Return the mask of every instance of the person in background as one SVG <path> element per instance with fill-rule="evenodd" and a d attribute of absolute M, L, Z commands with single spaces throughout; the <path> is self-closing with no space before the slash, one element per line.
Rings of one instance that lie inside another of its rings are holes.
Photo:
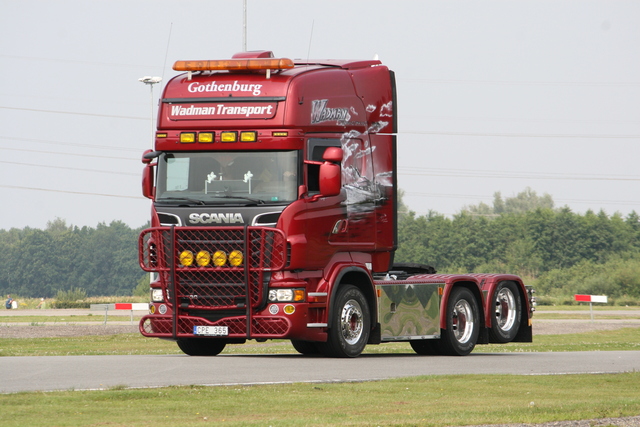
<path fill-rule="evenodd" d="M 12 309 L 12 306 L 13 300 L 10 295 L 7 295 L 7 299 L 8 298 L 5 304 L 6 309 Z"/>
<path fill-rule="evenodd" d="M 39 309 L 44 309 L 45 307 L 45 299 L 43 298 L 42 297 L 39 303 L 36 308 Z"/>

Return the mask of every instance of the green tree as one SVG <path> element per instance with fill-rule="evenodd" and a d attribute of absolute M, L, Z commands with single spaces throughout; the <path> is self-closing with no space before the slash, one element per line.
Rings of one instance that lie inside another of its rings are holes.
<path fill-rule="evenodd" d="M 529 187 L 524 190 L 513 197 L 509 197 L 503 200 L 502 196 L 500 192 L 494 192 L 493 207 L 481 201 L 478 205 L 465 206 L 462 210 L 476 215 L 493 216 L 508 213 L 522 213 L 539 209 L 553 209 L 554 203 L 552 196 L 546 193 L 539 197 L 536 192 Z"/>
<path fill-rule="evenodd" d="M 104 295 L 130 295 L 143 274 L 138 264 L 137 255 L 137 238 L 141 229 L 132 229 L 120 221 L 114 221 L 110 225 L 100 224 L 96 229 L 88 227 L 79 228 L 68 225 L 63 219 L 57 218 L 48 223 L 45 230 L 28 228 L 22 229 L 0 230 L 0 240 L 3 250 L 0 254 L 0 291 L 5 294 L 10 293 L 28 297 L 53 297 L 60 291 L 64 292 L 79 288 L 85 290 L 89 296 Z"/>
<path fill-rule="evenodd" d="M 486 211 L 487 206 L 480 205 L 449 218 L 432 211 L 426 216 L 416 216 L 413 212 L 398 223 L 399 247 L 395 258 L 397 262 L 413 262 L 433 265 L 439 272 L 450 273 L 479 272 L 496 272 L 513 273 L 533 279 L 549 277 L 562 279 L 553 281 L 555 288 L 563 292 L 587 288 L 592 291 L 606 289 L 613 293 L 624 293 L 630 295 L 640 291 L 633 277 L 636 272 L 635 257 L 640 251 L 640 218 L 635 212 L 624 218 L 618 214 L 609 216 L 603 211 L 596 213 L 588 211 L 584 214 L 573 213 L 569 208 L 551 209 L 552 203 L 549 197 L 536 198 L 532 192 L 524 191 L 518 199 L 519 203 L 509 203 L 497 195 L 493 206 L 503 210 L 500 214 L 483 215 L 478 214 Z M 602 266 L 620 257 L 628 259 L 624 264 L 617 264 L 619 270 L 602 273 Z M 572 280 L 566 274 L 567 270 L 576 273 L 577 280 Z"/>
<path fill-rule="evenodd" d="M 398 189 L 397 192 L 397 211 L 398 219 L 400 220 L 410 213 L 410 211 L 408 207 L 404 202 L 404 197 L 405 193 L 403 189 Z"/>
<path fill-rule="evenodd" d="M 88 256 L 86 267 L 82 273 L 82 282 L 89 295 L 129 295 L 136 286 L 141 272 L 137 260 L 137 231 L 133 230 L 121 221 L 114 221 L 109 225 L 100 223 L 95 230 L 90 230 L 86 239 L 84 249 Z"/>

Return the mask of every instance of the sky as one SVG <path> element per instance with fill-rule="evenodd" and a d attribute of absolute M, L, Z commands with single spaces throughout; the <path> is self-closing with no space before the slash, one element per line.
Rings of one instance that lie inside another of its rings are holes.
<path fill-rule="evenodd" d="M 567 206 L 573 211 L 640 212 L 640 54 L 640 1 L 539 0 L 499 1 L 361 0 L 247 0 L 246 34 L 243 23 L 243 0 L 174 1 L 116 0 L 68 1 L 0 0 L 0 202 L 0 228 L 44 228 L 57 218 L 79 227 L 122 221 L 132 227 L 142 226 L 149 218 L 150 202 L 141 195 L 142 152 L 151 147 L 157 103 L 163 83 L 150 87 L 137 80 L 144 76 L 161 76 L 165 82 L 178 73 L 170 69 L 177 59 L 225 59 L 244 49 L 272 51 L 276 57 L 330 59 L 379 59 L 396 73 L 398 96 L 398 181 L 408 207 L 420 216 L 432 211 L 453 216 L 465 206 L 492 202 L 495 191 L 509 198 L 528 188 L 552 196 L 557 206 Z"/>

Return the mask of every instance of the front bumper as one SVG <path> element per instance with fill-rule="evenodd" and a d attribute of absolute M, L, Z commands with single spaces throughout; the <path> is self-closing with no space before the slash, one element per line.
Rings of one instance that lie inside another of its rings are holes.
<path fill-rule="evenodd" d="M 174 316 L 170 312 L 163 315 L 157 314 L 151 314 L 143 317 L 139 324 L 139 329 L 142 336 L 173 339 L 202 337 L 194 334 L 195 326 L 221 326 L 227 328 L 228 335 L 220 336 L 214 338 L 227 339 L 296 339 L 314 341 L 326 341 L 326 328 L 309 325 L 308 304 L 304 303 L 293 304 L 289 303 L 274 303 L 268 305 L 265 309 L 251 316 L 249 321 L 246 315 L 240 315 L 224 317 L 217 320 L 210 320 L 203 317 L 186 315 L 175 316 L 175 334 L 174 330 Z"/>

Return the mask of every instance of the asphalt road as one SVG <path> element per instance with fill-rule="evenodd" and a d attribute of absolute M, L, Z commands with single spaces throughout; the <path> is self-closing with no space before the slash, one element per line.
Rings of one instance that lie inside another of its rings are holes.
<path fill-rule="evenodd" d="M 284 355 L 221 355 L 214 357 L 193 357 L 182 355 L 0 357 L 0 369 L 3 379 L 0 383 L 0 393 L 31 391 L 102 389 L 113 387 L 158 387 L 174 385 L 226 385 L 304 382 L 329 382 L 364 381 L 423 375 L 468 374 L 510 374 L 531 375 L 585 373 L 611 373 L 640 371 L 640 351 L 615 351 L 605 352 L 517 353 L 474 353 L 465 357 L 419 356 L 412 352 L 404 355 L 363 355 L 355 359 L 332 359 L 317 357 L 306 357 L 298 354 Z M 10 315 L 35 315 L 39 314 L 72 316 L 89 314 L 90 310 L 12 310 Z M 129 317 L 130 311 L 109 312 L 109 316 L 117 315 Z M 638 312 L 623 312 L 634 317 Z"/>
<path fill-rule="evenodd" d="M 353 359 L 334 359 L 297 355 L 221 355 L 214 357 L 191 357 L 186 355 L 6 357 L 0 358 L 0 371 L 4 375 L 0 384 L 0 392 L 103 389 L 113 387 L 157 387 L 173 385 L 229 385 L 304 382 L 331 382 L 364 381 L 423 375 L 468 374 L 517 374 L 530 375 L 584 373 L 614 373 L 640 370 L 640 351 L 612 351 L 605 352 L 521 353 L 500 353 L 474 354 L 462 357 L 403 355 L 366 355 Z"/>

